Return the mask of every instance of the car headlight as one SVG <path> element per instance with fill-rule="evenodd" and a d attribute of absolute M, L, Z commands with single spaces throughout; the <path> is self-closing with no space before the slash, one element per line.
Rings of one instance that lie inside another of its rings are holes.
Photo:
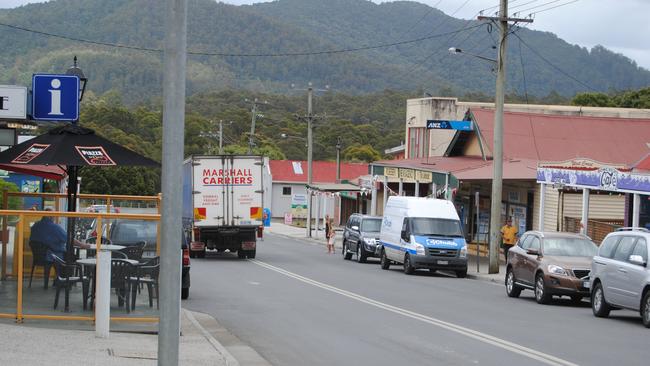
<path fill-rule="evenodd" d="M 467 256 L 467 247 L 466 245 L 462 247 L 460 251 L 460 258 L 466 258 Z"/>
<path fill-rule="evenodd" d="M 423 245 L 418 243 L 415 243 L 416 253 L 418 255 L 425 255 L 425 249 Z"/>
<path fill-rule="evenodd" d="M 553 265 L 548 265 L 548 271 L 553 274 L 566 276 L 567 274 L 566 270 L 563 268 L 559 266 Z"/>

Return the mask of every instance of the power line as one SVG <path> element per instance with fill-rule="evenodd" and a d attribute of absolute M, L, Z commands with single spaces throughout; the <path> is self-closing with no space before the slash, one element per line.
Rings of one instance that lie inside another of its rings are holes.
<path fill-rule="evenodd" d="M 415 43 L 451 35 L 465 31 L 466 29 L 459 29 L 453 31 L 437 34 L 433 34 L 413 39 L 396 42 L 365 46 L 330 50 L 277 53 L 243 53 L 239 54 L 233 53 L 207 52 L 202 52 L 188 51 L 188 55 L 203 56 L 240 57 L 280 57 L 321 55 L 345 53 L 385 48 L 407 44 Z M 0 26 L 4 26 L 9 28 L 46 36 L 63 39 L 75 42 L 92 44 L 109 47 L 127 49 L 150 52 L 162 52 L 162 49 L 151 48 L 104 42 L 90 40 L 40 31 L 4 23 L 0 23 Z"/>
<path fill-rule="evenodd" d="M 576 2 L 580 0 L 574 0 L 563 4 L 561 4 L 548 8 L 537 11 L 530 14 L 529 14 L 530 16 L 550 10 L 565 6 Z"/>
<path fill-rule="evenodd" d="M 557 71 L 576 82 L 585 87 L 593 91 L 599 92 L 598 90 L 578 79 L 563 70 L 551 62 L 529 45 L 516 33 L 511 33 L 519 39 L 522 44 L 523 44 L 531 51 L 550 66 Z"/>
<path fill-rule="evenodd" d="M 551 4 L 559 2 L 565 0 L 553 0 L 542 4 L 527 8 L 523 10 L 518 11 L 517 13 L 523 13 L 529 10 L 535 9 L 538 8 Z"/>

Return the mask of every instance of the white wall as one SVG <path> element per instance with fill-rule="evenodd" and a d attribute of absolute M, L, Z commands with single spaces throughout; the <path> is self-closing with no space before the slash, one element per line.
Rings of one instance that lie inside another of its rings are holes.
<path fill-rule="evenodd" d="M 291 187 L 292 191 L 292 194 L 307 194 L 304 183 L 297 184 L 273 182 L 272 187 L 272 202 L 271 209 L 273 218 L 283 218 L 285 213 L 291 213 L 291 195 L 283 196 L 283 187 Z M 330 217 L 334 217 L 334 213 L 335 197 L 332 196 L 324 198 L 321 202 L 321 209 L 319 217 L 322 219 L 323 215 L 323 202 L 327 200 L 327 209 L 326 213 L 330 215 Z M 315 219 L 317 215 L 318 203 L 318 196 L 314 196 L 312 203 L 312 218 Z"/>

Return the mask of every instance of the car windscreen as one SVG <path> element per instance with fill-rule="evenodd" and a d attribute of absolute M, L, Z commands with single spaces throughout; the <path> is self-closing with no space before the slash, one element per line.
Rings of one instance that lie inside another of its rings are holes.
<path fill-rule="evenodd" d="M 141 220 L 143 221 L 134 220 L 132 221 L 124 221 L 115 223 L 114 228 L 111 234 L 111 240 L 115 243 L 134 243 L 142 241 L 146 241 L 148 244 L 156 242 L 157 234 L 157 222 L 153 221 L 149 221 Z"/>
<path fill-rule="evenodd" d="M 361 231 L 366 232 L 380 232 L 382 221 L 381 219 L 363 219 L 361 227 Z"/>
<path fill-rule="evenodd" d="M 410 218 L 411 233 L 412 235 L 433 236 L 463 237 L 459 221 L 451 219 L 427 218 Z"/>
<path fill-rule="evenodd" d="M 595 256 L 598 248 L 594 243 L 587 239 L 573 238 L 545 238 L 543 244 L 543 255 L 556 256 L 585 257 L 591 257 Z"/>

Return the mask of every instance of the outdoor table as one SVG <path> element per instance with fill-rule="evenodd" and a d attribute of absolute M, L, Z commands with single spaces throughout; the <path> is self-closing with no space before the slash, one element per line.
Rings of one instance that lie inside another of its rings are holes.
<path fill-rule="evenodd" d="M 110 330 L 110 288 L 112 251 L 123 249 L 125 246 L 107 244 L 103 244 L 100 251 L 97 252 L 97 258 L 80 259 L 77 263 L 82 264 L 87 263 L 87 265 L 96 265 L 99 260 L 99 269 L 96 274 L 95 309 L 95 316 L 96 336 L 102 338 L 108 338 Z M 89 249 L 97 249 L 97 244 L 90 244 Z M 126 260 L 133 264 L 137 264 L 137 261 Z"/>

